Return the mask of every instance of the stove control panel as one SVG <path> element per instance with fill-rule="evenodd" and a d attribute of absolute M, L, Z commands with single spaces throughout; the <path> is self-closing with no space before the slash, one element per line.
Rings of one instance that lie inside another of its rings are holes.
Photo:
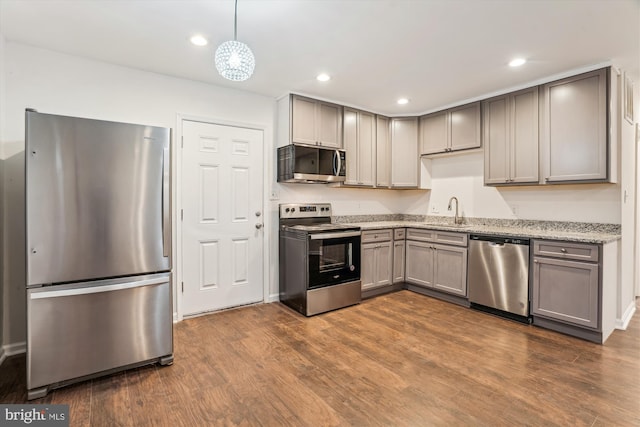
<path fill-rule="evenodd" d="M 332 216 L 331 205 L 327 203 L 321 204 L 279 204 L 279 218 L 305 218 L 328 217 Z"/>

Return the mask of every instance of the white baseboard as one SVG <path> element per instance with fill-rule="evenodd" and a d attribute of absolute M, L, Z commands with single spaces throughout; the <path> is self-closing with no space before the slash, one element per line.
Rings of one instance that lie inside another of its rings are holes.
<path fill-rule="evenodd" d="M 7 357 L 27 352 L 26 351 L 26 342 L 17 342 L 19 343 L 8 344 L 3 347 L 4 352 L 6 356 Z"/>
<path fill-rule="evenodd" d="M 636 303 L 634 299 L 629 305 L 625 311 L 621 319 L 616 319 L 615 328 L 622 330 L 626 330 L 628 326 L 630 321 L 634 314 L 636 310 Z"/>
<path fill-rule="evenodd" d="M 173 315 L 173 323 L 178 323 L 179 321 L 178 313 L 176 312 L 174 312 Z"/>
<path fill-rule="evenodd" d="M 278 302 L 279 300 L 279 293 L 275 293 L 277 294 L 270 294 L 267 298 L 265 302 L 267 303 Z"/>

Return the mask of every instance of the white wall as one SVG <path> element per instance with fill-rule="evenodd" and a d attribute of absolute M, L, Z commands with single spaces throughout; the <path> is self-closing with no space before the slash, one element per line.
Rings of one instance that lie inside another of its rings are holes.
<path fill-rule="evenodd" d="M 4 320 L 4 271 L 4 253 L 5 255 L 4 245 L 5 241 L 4 236 L 4 231 L 6 227 L 4 220 L 5 219 L 4 206 L 4 185 L 5 181 L 4 174 L 4 159 L 3 150 L 5 115 L 5 74 L 4 70 L 5 66 L 5 40 L 2 34 L 0 34 L 0 360 L 2 360 L 3 354 L 3 346 L 5 333 L 4 328 L 5 323 Z"/>
<path fill-rule="evenodd" d="M 5 290 L 8 295 L 4 302 L 5 318 L 9 320 L 5 327 L 4 344 L 25 341 L 24 263 L 24 109 L 28 107 L 50 113 L 161 126 L 176 128 L 177 113 L 232 122 L 252 124 L 265 127 L 266 153 L 273 152 L 273 127 L 275 100 L 249 93 L 136 70 L 62 54 L 7 41 L 5 48 L 6 76 L 6 90 L 1 94 L 6 106 L 6 118 L 2 124 L 3 146 L 5 162 L 6 224 L 8 250 L 5 254 Z"/>
<path fill-rule="evenodd" d="M 450 197 L 455 196 L 459 199 L 461 212 L 467 217 L 500 218 L 611 223 L 620 224 L 620 186 L 615 184 L 571 185 L 559 185 L 520 187 L 484 187 L 483 182 L 483 152 L 475 152 L 432 159 L 432 191 L 426 194 L 414 193 L 401 193 L 399 207 L 404 213 L 442 215 L 453 215 L 446 210 Z"/>

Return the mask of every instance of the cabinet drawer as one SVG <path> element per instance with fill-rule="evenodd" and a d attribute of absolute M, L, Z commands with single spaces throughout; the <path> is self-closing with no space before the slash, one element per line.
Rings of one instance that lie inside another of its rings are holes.
<path fill-rule="evenodd" d="M 408 228 L 406 232 L 406 240 L 425 241 L 434 241 L 436 232 L 433 230 L 422 229 Z"/>
<path fill-rule="evenodd" d="M 379 242 L 384 241 L 388 241 L 392 240 L 392 229 L 382 229 L 376 230 L 363 231 L 361 235 L 361 243 Z"/>
<path fill-rule="evenodd" d="M 435 236 L 435 241 L 439 243 L 446 244 L 462 246 L 467 246 L 468 236 L 466 233 L 446 232 L 436 231 Z"/>
<path fill-rule="evenodd" d="M 535 255 L 559 258 L 594 262 L 598 262 L 599 258 L 599 246 L 595 245 L 568 242 L 552 241 L 541 241 L 535 240 L 533 249 Z"/>
<path fill-rule="evenodd" d="M 404 228 L 397 228 L 399 229 L 394 229 L 394 240 L 404 240 L 406 235 L 406 229 Z"/>

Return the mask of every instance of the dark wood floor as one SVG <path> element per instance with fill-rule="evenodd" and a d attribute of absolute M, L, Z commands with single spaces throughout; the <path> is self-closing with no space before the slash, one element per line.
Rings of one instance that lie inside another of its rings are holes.
<path fill-rule="evenodd" d="M 603 346 L 477 312 L 406 291 L 368 300 L 357 306 L 306 319 L 278 303 L 247 307 L 187 320 L 175 325 L 175 364 L 169 367 L 145 367 L 59 389 L 32 403 L 70 403 L 71 426 L 208 426 L 236 425 L 299 426 L 368 425 L 399 426 L 455 425 L 605 426 L 640 426 L 640 315 L 636 315 L 627 331 L 615 331 Z M 25 359 L 23 355 L 7 359 L 0 369 L 0 403 L 25 402 Z"/>

